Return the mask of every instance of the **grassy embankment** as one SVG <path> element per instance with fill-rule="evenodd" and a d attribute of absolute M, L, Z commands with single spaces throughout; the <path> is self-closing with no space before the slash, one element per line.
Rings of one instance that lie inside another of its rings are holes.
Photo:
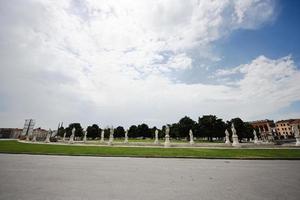
<path fill-rule="evenodd" d="M 21 143 L 17 141 L 0 141 L 0 153 L 16 153 L 39 154 L 64 155 L 78 155 L 101 156 L 115 156 L 150 157 L 176 157 L 199 158 L 222 158 L 245 159 L 300 159 L 300 149 L 221 149 L 199 148 L 161 148 L 121 147 L 87 146 L 65 145 L 58 145 L 36 144 Z"/>

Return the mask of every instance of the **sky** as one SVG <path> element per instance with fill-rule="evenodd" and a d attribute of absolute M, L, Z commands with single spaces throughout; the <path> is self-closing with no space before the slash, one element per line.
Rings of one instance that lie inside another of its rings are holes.
<path fill-rule="evenodd" d="M 268 119 L 278 120 L 292 118 L 300 118 L 300 20 L 300 1 L 266 0 L 108 0 L 63 0 L 59 1 L 43 0 L 1 0 L 0 8 L 0 127 L 23 127 L 25 119 L 36 119 L 36 127 L 54 128 L 62 121 L 66 127 L 71 122 L 80 122 L 84 128 L 95 123 L 101 127 L 122 125 L 126 128 L 133 124 L 146 123 L 150 126 L 161 126 L 167 123 L 174 123 L 184 116 L 189 116 L 196 121 L 199 116 L 213 114 L 227 121 L 238 116 L 245 121 Z"/>

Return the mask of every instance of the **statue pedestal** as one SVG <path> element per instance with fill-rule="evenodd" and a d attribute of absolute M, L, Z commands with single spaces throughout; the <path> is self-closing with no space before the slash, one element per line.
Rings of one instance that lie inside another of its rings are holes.
<path fill-rule="evenodd" d="M 190 142 L 190 145 L 194 145 L 195 144 L 194 140 L 190 140 L 189 144 Z"/>
<path fill-rule="evenodd" d="M 32 141 L 32 142 L 36 142 L 36 135 L 34 135 Z"/>
<path fill-rule="evenodd" d="M 239 144 L 238 136 L 237 135 L 233 135 L 232 138 L 233 141 L 232 146 L 235 147 L 241 147 L 240 142 Z"/>
<path fill-rule="evenodd" d="M 108 144 L 110 147 L 113 143 L 113 140 L 110 138 L 108 142 Z"/>
<path fill-rule="evenodd" d="M 159 144 L 159 143 L 158 139 L 155 139 L 154 144 Z"/>
<path fill-rule="evenodd" d="M 45 143 L 50 143 L 50 139 L 48 138 L 46 138 Z"/>
<path fill-rule="evenodd" d="M 231 143 L 228 135 L 227 137 L 226 135 L 225 139 L 225 143 L 226 145 L 230 145 L 231 147 Z"/>
<path fill-rule="evenodd" d="M 128 144 L 129 142 L 128 143 L 128 138 L 125 138 L 124 143 L 124 144 Z"/>
<path fill-rule="evenodd" d="M 296 137 L 296 146 L 300 146 L 300 136 L 296 136 L 295 139 Z"/>
<path fill-rule="evenodd" d="M 72 136 L 69 141 L 69 144 L 73 144 L 74 142 L 74 140 Z"/>
<path fill-rule="evenodd" d="M 164 147 L 167 148 L 171 146 L 169 136 L 166 136 L 165 139 Z"/>

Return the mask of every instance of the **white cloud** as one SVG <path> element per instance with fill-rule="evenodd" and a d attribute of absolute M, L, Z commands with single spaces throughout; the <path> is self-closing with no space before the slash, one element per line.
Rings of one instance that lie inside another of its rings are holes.
<path fill-rule="evenodd" d="M 174 121 L 184 115 L 196 116 L 209 113 L 217 114 L 223 117 L 234 117 L 238 115 L 248 118 L 266 115 L 271 109 L 263 110 L 265 100 L 269 100 L 271 95 L 263 95 L 263 91 L 271 91 L 278 95 L 278 91 L 269 89 L 276 86 L 279 90 L 278 82 L 289 87 L 298 77 L 298 71 L 291 67 L 291 58 L 275 61 L 261 57 L 248 64 L 238 68 L 244 76 L 237 86 L 177 83 L 176 77 L 170 77 L 168 73 L 173 70 L 184 70 L 193 68 L 193 59 L 189 53 L 196 48 L 199 52 L 199 57 L 210 57 L 214 61 L 218 57 L 210 50 L 213 43 L 236 29 L 256 28 L 272 19 L 275 5 L 273 1 L 207 1 L 185 0 L 127 1 L 123 0 L 115 1 L 79 1 L 0 1 L 0 24 L 2 28 L 0 35 L 0 92 L 6 99 L 5 109 L 0 110 L 0 126 L 14 126 L 17 122 L 20 127 L 24 118 L 33 117 L 42 125 L 55 127 L 58 121 L 72 122 L 79 121 L 86 125 L 91 123 L 127 125 L 144 121 L 156 125 Z M 294 73 L 279 81 L 275 80 L 261 91 L 256 86 L 256 81 L 269 82 L 273 76 L 279 76 L 283 69 L 289 69 Z M 252 78 L 253 74 L 265 68 L 255 68 L 255 62 L 263 62 L 269 66 L 273 74 L 257 80 Z M 283 92 L 287 95 L 284 105 L 298 98 L 294 93 L 297 87 L 291 87 L 295 88 Z M 259 101 L 251 97 L 250 90 L 258 90 Z M 279 106 L 271 100 L 270 106 Z M 276 71 L 279 65 L 282 69 Z"/>
<path fill-rule="evenodd" d="M 300 71 L 297 69 L 291 56 L 288 56 L 274 60 L 267 58 L 264 56 L 259 56 L 248 64 L 241 65 L 237 67 L 226 70 L 222 69 L 216 72 L 216 77 L 228 77 L 227 81 L 233 86 L 238 93 L 240 100 L 240 104 L 247 106 L 248 114 L 249 116 L 256 117 L 262 116 L 265 114 L 269 114 L 275 111 L 290 105 L 291 103 L 300 99 L 300 87 L 299 83 L 300 77 Z M 242 76 L 238 80 L 234 81 L 227 76 L 238 75 Z"/>

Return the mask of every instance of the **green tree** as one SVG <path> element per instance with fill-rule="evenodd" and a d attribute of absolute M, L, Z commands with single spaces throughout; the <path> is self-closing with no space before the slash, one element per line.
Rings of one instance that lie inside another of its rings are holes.
<path fill-rule="evenodd" d="M 88 126 L 87 129 L 87 137 L 90 138 L 95 139 L 96 137 L 100 137 L 101 131 L 101 130 L 97 124 L 93 124 L 92 126 Z"/>
<path fill-rule="evenodd" d="M 188 139 L 189 137 L 189 130 L 193 130 L 195 127 L 196 122 L 187 116 L 183 117 L 183 118 L 179 120 L 178 127 L 178 135 L 175 136 L 181 138 L 187 137 Z"/>
<path fill-rule="evenodd" d="M 174 123 L 170 125 L 169 124 L 170 129 L 170 133 L 169 134 L 171 138 L 180 138 L 180 132 L 179 123 Z M 166 126 L 163 126 L 163 137 L 165 137 L 165 134 Z"/>
<path fill-rule="evenodd" d="M 246 122 L 245 122 L 240 118 L 234 118 L 229 121 L 231 122 L 228 122 L 228 128 L 232 135 L 231 128 L 230 128 L 233 121 L 235 128 L 236 129 L 239 140 L 240 140 L 244 138 L 250 139 L 248 138 L 253 138 L 253 128 L 250 123 Z"/>
<path fill-rule="evenodd" d="M 138 137 L 149 138 L 151 138 L 151 133 L 149 128 L 147 124 L 144 123 L 139 125 L 138 124 L 137 129 Z"/>
<path fill-rule="evenodd" d="M 128 131 L 128 137 L 133 138 L 134 138 L 138 137 L 137 126 L 136 125 L 132 125 L 132 127 L 131 125 Z"/>
<path fill-rule="evenodd" d="M 118 126 L 114 131 L 114 136 L 117 138 L 121 138 L 125 136 L 125 131 L 123 127 L 122 126 Z"/>
<path fill-rule="evenodd" d="M 107 127 L 105 128 L 104 129 L 104 138 L 109 138 L 110 134 L 110 129 L 111 128 Z"/>
<path fill-rule="evenodd" d="M 196 130 L 195 132 L 198 137 L 207 137 L 209 141 L 212 141 L 214 137 L 220 138 L 225 136 L 225 133 L 226 125 L 223 121 L 222 119 L 218 119 L 215 115 L 205 115 L 203 116 L 198 118 L 198 125 L 196 126 Z"/>
<path fill-rule="evenodd" d="M 65 132 L 65 130 L 63 126 L 58 128 L 58 132 L 57 135 L 61 137 L 63 137 L 63 136 Z"/>
<path fill-rule="evenodd" d="M 83 129 L 80 124 L 81 123 L 72 123 L 65 129 L 66 131 L 66 136 L 69 137 L 70 137 L 72 133 L 71 132 L 73 128 L 77 129 L 75 131 L 75 137 L 82 137 L 83 135 Z"/>
<path fill-rule="evenodd" d="M 156 128 L 158 127 L 155 126 L 153 127 L 149 130 L 150 132 L 151 138 L 155 138 L 155 131 L 158 130 L 158 131 L 160 130 Z"/>

